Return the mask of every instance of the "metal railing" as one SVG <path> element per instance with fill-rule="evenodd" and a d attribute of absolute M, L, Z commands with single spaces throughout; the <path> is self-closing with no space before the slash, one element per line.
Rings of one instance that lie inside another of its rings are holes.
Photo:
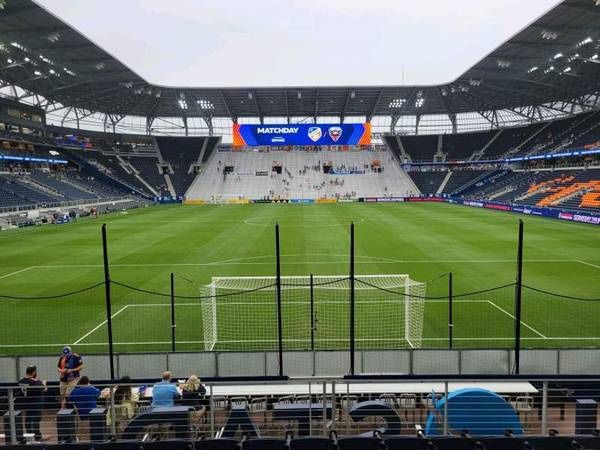
<path fill-rule="evenodd" d="M 491 377 L 483 379 L 441 377 L 389 379 L 302 378 L 290 380 L 249 379 L 224 381 L 203 381 L 187 377 L 159 382 L 136 381 L 84 383 L 81 378 L 77 387 L 69 384 L 65 392 L 55 383 L 42 383 L 31 377 L 16 384 L 0 387 L 0 404 L 4 412 L 4 443 L 34 442 L 43 439 L 49 442 L 100 442 L 110 440 L 132 440 L 149 441 L 171 439 L 194 440 L 208 438 L 254 439 L 266 436 L 281 438 L 312 436 L 333 437 L 370 435 L 386 437 L 400 435 L 434 440 L 442 436 L 468 436 L 481 441 L 491 436 L 513 435 L 522 439 L 533 440 L 549 434 L 564 436 L 591 436 L 597 433 L 598 418 L 596 401 L 600 396 L 600 378 L 551 378 Z"/>

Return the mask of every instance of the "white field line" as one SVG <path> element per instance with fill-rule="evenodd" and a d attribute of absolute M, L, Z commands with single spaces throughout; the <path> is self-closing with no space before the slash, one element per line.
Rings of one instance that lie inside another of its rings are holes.
<path fill-rule="evenodd" d="M 497 305 L 493 302 L 493 301 L 489 300 L 488 301 L 492 306 L 496 308 L 510 317 L 514 320 L 516 320 L 515 316 L 510 313 L 504 309 Z M 542 338 L 545 339 L 549 339 L 541 333 L 539 331 L 525 323 L 525 322 L 521 321 L 521 322 L 524 326 L 532 331 Z"/>
<path fill-rule="evenodd" d="M 576 260 L 576 262 L 589 266 L 599 269 L 600 269 L 600 265 L 593 264 L 585 261 L 580 260 Z"/>
<path fill-rule="evenodd" d="M 105 320 L 95 327 L 90 331 L 74 342 L 72 345 L 76 345 L 78 344 L 90 335 L 103 326 L 107 323 L 107 322 L 106 318 Z M 129 307 L 129 305 L 126 305 L 119 310 L 110 316 L 113 318 Z"/>
<path fill-rule="evenodd" d="M 220 306 L 274 306 L 273 302 L 257 302 L 250 304 L 247 302 L 232 302 L 226 301 L 228 302 Z M 171 307 L 170 303 L 142 303 L 140 304 L 129 304 L 128 307 Z M 355 304 L 370 304 L 401 303 L 398 301 L 378 301 L 374 300 L 370 301 L 363 301 L 357 300 Z M 488 303 L 490 300 L 453 300 L 453 303 Z M 328 301 L 320 303 L 316 302 L 321 306 L 332 304 L 343 304 L 347 305 L 349 301 Z M 296 301 L 292 302 L 284 301 L 282 306 L 294 304 L 310 305 L 310 301 Z M 176 303 L 175 307 L 201 306 L 201 303 Z M 449 302 L 445 299 L 434 299 L 432 300 L 425 300 L 426 303 L 441 303 L 446 304 Z"/>
<path fill-rule="evenodd" d="M 502 263 L 515 263 L 514 259 L 499 259 L 495 260 L 408 260 L 366 261 L 356 261 L 356 264 L 419 264 L 442 263 L 463 263 L 467 264 Z M 110 267 L 141 267 L 139 268 L 152 267 L 187 266 L 209 266 L 232 265 L 272 265 L 272 262 L 218 262 L 198 263 L 156 263 L 134 264 L 111 264 Z M 100 264 L 64 264 L 60 265 L 45 265 L 33 266 L 30 268 L 46 268 L 50 269 L 55 268 L 65 268 L 80 267 L 85 268 L 104 267 Z M 337 261 L 333 260 L 327 261 L 294 261 L 288 262 L 282 261 L 281 265 L 318 264 L 347 263 L 347 259 Z M 581 262 L 577 260 L 551 259 L 546 260 L 540 259 L 538 260 L 524 260 L 525 263 L 554 263 L 561 262 L 565 263 L 574 262 Z"/>
<path fill-rule="evenodd" d="M 596 337 L 522 337 L 521 340 L 529 340 L 574 341 L 600 340 L 600 336 Z M 13 348 L 50 347 L 62 347 L 65 343 L 57 343 L 55 344 L 0 344 L 1 347 Z M 502 341 L 515 339 L 513 335 L 508 337 L 487 337 L 489 338 L 476 337 L 452 338 L 456 341 Z M 114 342 L 115 345 L 129 345 L 133 346 L 140 345 L 170 345 L 172 341 L 140 341 L 136 342 Z M 227 341 L 218 341 L 218 344 L 257 343 L 270 343 L 277 342 L 277 340 L 229 340 Z M 90 343 L 79 343 L 78 346 L 103 346 L 108 345 L 108 342 L 94 342 Z M 390 341 L 395 339 L 379 338 L 372 338 L 370 339 L 358 339 L 359 342 L 368 341 Z M 205 341 L 177 341 L 178 344 L 203 344 Z M 448 338 L 422 338 L 423 341 L 446 341 Z M 285 339 L 284 342 L 306 342 L 310 340 L 308 339 Z M 347 339 L 325 339 L 318 342 L 347 341 Z M 476 348 L 463 350 L 481 350 Z M 405 341 L 402 337 L 399 341 Z M 435 348 L 431 350 L 440 350 Z"/>
<path fill-rule="evenodd" d="M 23 269 L 0 276 L 0 279 L 2 279 L 10 277 L 24 272 L 37 267 L 38 266 L 31 266 Z"/>

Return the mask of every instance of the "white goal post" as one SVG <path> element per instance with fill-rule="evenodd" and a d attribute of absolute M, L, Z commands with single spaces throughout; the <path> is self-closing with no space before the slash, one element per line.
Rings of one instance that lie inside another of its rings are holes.
<path fill-rule="evenodd" d="M 253 350 L 276 350 L 278 343 L 276 277 L 213 277 L 210 284 L 202 288 L 202 318 L 205 349 L 238 351 Z M 381 349 L 418 348 L 422 345 L 426 284 L 413 280 L 406 274 L 387 275 L 355 275 L 355 343 L 357 349 Z M 347 349 L 349 345 L 350 282 L 347 275 L 331 276 L 281 276 L 282 337 L 285 350 Z"/>

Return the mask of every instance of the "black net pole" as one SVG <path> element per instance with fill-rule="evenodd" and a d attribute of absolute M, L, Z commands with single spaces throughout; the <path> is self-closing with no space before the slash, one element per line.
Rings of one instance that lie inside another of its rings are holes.
<path fill-rule="evenodd" d="M 111 300 L 111 293 L 109 263 L 108 257 L 107 240 L 106 224 L 102 224 L 102 229 L 103 262 L 104 269 L 105 283 L 106 314 L 108 341 L 109 358 L 110 374 L 111 380 L 115 380 L 114 359 L 114 351 L 113 338 L 112 323 Z"/>
<path fill-rule="evenodd" d="M 276 266 L 276 291 L 277 311 L 278 333 L 278 346 L 279 368 L 279 376 L 283 376 L 283 341 L 282 314 L 281 291 L 281 272 L 280 249 L 280 243 L 279 226 L 277 223 L 275 226 Z"/>
<path fill-rule="evenodd" d="M 313 275 L 311 272 L 310 277 L 310 328 L 311 326 L 310 335 L 310 348 L 313 353 L 315 349 L 314 341 L 315 327 L 314 304 L 314 292 Z"/>
<path fill-rule="evenodd" d="M 515 356 L 515 366 L 514 368 L 515 374 L 519 374 L 520 370 L 520 358 L 521 336 L 521 323 L 522 301 L 522 273 L 523 251 L 523 221 L 519 219 L 518 242 L 517 269 L 515 291 L 515 319 L 514 324 L 515 328 L 514 332 L 515 338 L 514 348 Z"/>
<path fill-rule="evenodd" d="M 354 256 L 355 251 L 354 244 L 354 223 L 351 223 L 350 232 L 350 274 L 349 278 L 350 294 L 350 319 L 349 317 L 350 325 L 349 335 L 350 343 L 349 341 L 350 353 L 350 375 L 355 375 L 355 285 L 355 271 L 354 273 L 355 265 Z"/>
<path fill-rule="evenodd" d="M 448 336 L 449 348 L 452 349 L 453 347 L 453 325 L 454 327 L 453 318 L 453 275 L 451 271 L 448 274 Z"/>
<path fill-rule="evenodd" d="M 174 277 L 174 273 L 170 273 L 170 290 L 171 312 L 171 348 L 172 352 L 176 352 L 176 332 L 175 309 L 175 290 Z"/>

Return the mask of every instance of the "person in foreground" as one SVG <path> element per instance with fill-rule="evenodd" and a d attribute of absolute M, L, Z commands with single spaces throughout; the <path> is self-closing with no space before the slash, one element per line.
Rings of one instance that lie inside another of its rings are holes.
<path fill-rule="evenodd" d="M 46 382 L 42 381 L 37 378 L 37 368 L 33 365 L 27 366 L 25 377 L 18 382 L 21 387 L 21 391 L 19 401 L 19 407 L 26 413 L 25 426 L 28 433 L 33 433 L 35 441 L 42 441 L 43 437 L 40 430 L 40 424 L 42 416 L 42 410 L 45 400 L 45 394 L 47 390 Z"/>
<path fill-rule="evenodd" d="M 61 356 L 58 362 L 57 368 L 59 375 L 59 389 L 61 405 L 61 409 L 65 407 L 65 401 L 75 387 L 78 383 L 80 377 L 80 373 L 83 368 L 83 360 L 81 356 L 73 352 L 70 346 L 64 346 Z"/>
<path fill-rule="evenodd" d="M 97 407 L 97 399 L 100 394 L 100 390 L 90 384 L 90 379 L 86 376 L 82 376 L 79 381 L 79 383 L 71 393 L 68 398 L 68 401 L 77 409 L 80 419 L 86 419 L 88 416 L 91 410 Z"/>
<path fill-rule="evenodd" d="M 173 407 L 175 400 L 179 398 L 179 393 L 176 386 L 171 383 L 172 373 L 166 370 L 162 375 L 162 380 L 154 385 L 152 393 L 153 398 L 152 407 Z"/>

